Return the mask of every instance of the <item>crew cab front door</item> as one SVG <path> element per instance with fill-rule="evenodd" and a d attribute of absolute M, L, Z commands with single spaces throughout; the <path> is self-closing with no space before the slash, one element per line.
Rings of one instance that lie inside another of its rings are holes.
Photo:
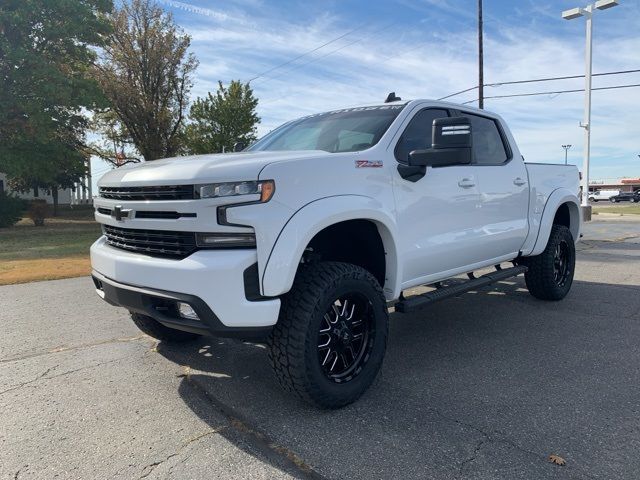
<path fill-rule="evenodd" d="M 446 277 L 448 272 L 482 261 L 484 256 L 477 248 L 477 242 L 483 234 L 481 218 L 478 214 L 480 199 L 475 167 L 471 165 L 458 165 L 437 168 L 427 167 L 425 176 L 414 182 L 402 178 L 398 172 L 394 171 L 394 193 L 396 201 L 400 256 L 402 260 L 403 273 L 402 278 L 403 288 L 433 281 L 439 277 Z M 410 151 L 431 148 L 432 123 L 434 119 L 449 116 L 449 112 L 443 109 L 427 108 L 416 112 L 403 131 L 395 146 L 394 154 L 398 162 L 406 164 Z"/>

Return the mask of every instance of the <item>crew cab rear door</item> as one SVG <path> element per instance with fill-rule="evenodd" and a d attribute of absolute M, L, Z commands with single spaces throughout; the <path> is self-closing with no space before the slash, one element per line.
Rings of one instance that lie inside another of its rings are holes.
<path fill-rule="evenodd" d="M 524 162 L 517 149 L 509 144 L 506 133 L 498 119 L 469 112 L 461 111 L 457 114 L 470 118 L 473 138 L 473 169 L 480 195 L 480 204 L 476 212 L 484 224 L 484 234 L 476 247 L 482 250 L 487 259 L 496 258 L 519 253 L 528 232 L 528 215 L 529 193 L 528 176 Z"/>

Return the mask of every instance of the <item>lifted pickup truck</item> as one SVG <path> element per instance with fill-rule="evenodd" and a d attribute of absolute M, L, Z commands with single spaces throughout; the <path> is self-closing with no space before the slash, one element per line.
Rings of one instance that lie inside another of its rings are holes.
<path fill-rule="evenodd" d="M 388 306 L 395 305 L 396 312 L 409 312 L 437 300 L 523 273 L 530 293 L 541 300 L 560 300 L 568 293 L 574 276 L 575 244 L 580 235 L 579 174 L 574 166 L 525 163 L 503 118 L 489 112 L 437 101 L 415 100 L 344 109 L 312 115 L 282 125 L 242 152 L 166 159 L 113 170 L 100 180 L 94 215 L 105 233 L 91 248 L 93 278 L 98 294 L 110 303 L 127 308 L 140 330 L 162 341 L 184 341 L 207 335 L 267 341 L 270 360 L 283 387 L 319 407 L 337 408 L 353 402 L 370 386 L 381 366 L 387 342 Z M 423 284 L 431 287 L 427 293 L 405 298 L 402 291 Z M 496 270 L 480 277 L 472 273 L 487 266 Z M 449 280 L 468 273 L 467 282 Z"/>

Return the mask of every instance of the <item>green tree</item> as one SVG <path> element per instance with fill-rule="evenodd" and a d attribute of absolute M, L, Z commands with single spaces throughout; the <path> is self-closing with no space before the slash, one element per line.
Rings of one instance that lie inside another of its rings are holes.
<path fill-rule="evenodd" d="M 86 170 L 85 132 L 88 122 L 85 112 L 106 106 L 96 81 L 91 78 L 90 69 L 96 57 L 94 48 L 102 45 L 111 27 L 105 15 L 112 9 L 111 0 L 3 0 L 0 4 L 0 171 L 6 173 L 12 187 L 22 190 L 38 187 L 43 187 L 52 191 L 72 185 Z"/>
<path fill-rule="evenodd" d="M 191 38 L 174 23 L 172 16 L 161 9 L 151 0 L 125 0 L 122 5 L 111 17 L 113 32 L 110 36 L 101 59 L 95 70 L 95 76 L 111 104 L 111 110 L 98 117 L 98 129 L 106 139 L 103 145 L 97 145 L 96 150 L 102 157 L 116 163 L 115 154 L 134 149 L 147 161 L 176 155 L 181 149 L 185 113 L 192 81 L 191 77 L 198 63 L 193 54 L 188 52 Z M 135 155 L 129 154 L 127 160 L 136 160 Z"/>
<path fill-rule="evenodd" d="M 218 153 L 223 151 L 232 151 L 235 143 L 240 142 L 246 146 L 256 140 L 257 124 L 261 121 L 256 112 L 258 101 L 253 95 L 253 91 L 248 83 L 244 84 L 239 81 L 232 81 L 227 88 L 221 82 L 214 96 L 210 92 L 206 98 L 198 98 L 191 107 L 189 117 L 191 122 L 185 128 L 186 146 L 187 151 L 194 154 L 209 153 Z"/>

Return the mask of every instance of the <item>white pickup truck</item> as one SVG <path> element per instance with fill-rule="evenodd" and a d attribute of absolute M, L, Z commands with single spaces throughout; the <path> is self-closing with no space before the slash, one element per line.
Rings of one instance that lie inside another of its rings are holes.
<path fill-rule="evenodd" d="M 320 113 L 286 123 L 241 152 L 173 158 L 115 169 L 101 178 L 94 212 L 105 233 L 91 247 L 92 274 L 98 294 L 110 303 L 128 309 L 140 330 L 162 341 L 187 341 L 202 335 L 265 340 L 276 375 L 286 389 L 322 408 L 338 408 L 356 400 L 370 385 L 381 367 L 387 342 L 388 307 L 395 305 L 395 312 L 409 312 L 438 300 L 523 273 L 531 295 L 544 300 L 561 300 L 568 292 L 574 279 L 575 243 L 580 235 L 579 172 L 572 166 L 525 163 L 505 122 L 495 114 L 454 104 L 427 100 L 399 101 Z M 403 291 L 427 284 L 427 293 L 405 298 Z M 493 266 L 496 270 L 478 277 L 473 271 Z M 466 282 L 452 278 L 468 273 Z"/>

